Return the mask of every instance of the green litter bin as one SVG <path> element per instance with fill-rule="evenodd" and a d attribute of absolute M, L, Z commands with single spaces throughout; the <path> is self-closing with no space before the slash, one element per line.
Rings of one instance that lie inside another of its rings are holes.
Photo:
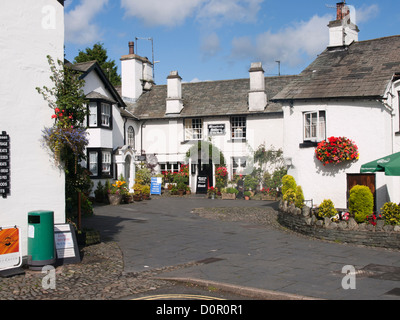
<path fill-rule="evenodd" d="M 28 265 L 31 270 L 40 270 L 47 265 L 52 265 L 56 262 L 55 253 L 54 224 L 54 212 L 50 211 L 34 211 L 28 213 Z"/>

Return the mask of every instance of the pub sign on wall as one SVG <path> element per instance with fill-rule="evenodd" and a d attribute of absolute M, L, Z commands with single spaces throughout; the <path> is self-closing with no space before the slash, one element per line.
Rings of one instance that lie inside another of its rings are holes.
<path fill-rule="evenodd" d="M 4 130 L 0 135 L 0 197 L 5 198 L 10 195 L 10 138 Z"/>

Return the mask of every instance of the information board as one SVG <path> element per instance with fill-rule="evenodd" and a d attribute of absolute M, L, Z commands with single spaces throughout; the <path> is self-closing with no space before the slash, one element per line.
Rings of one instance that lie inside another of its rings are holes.
<path fill-rule="evenodd" d="M 0 227 L 0 271 L 14 268 L 18 268 L 22 263 L 22 257 L 20 247 L 20 228 L 15 226 L 13 227 Z"/>
<path fill-rule="evenodd" d="M 70 224 L 54 224 L 54 230 L 55 244 L 57 260 L 63 264 L 76 263 L 80 262 L 80 256 L 76 238 L 75 231 Z"/>
<path fill-rule="evenodd" d="M 10 138 L 4 130 L 0 135 L 0 197 L 5 198 L 10 195 Z"/>
<path fill-rule="evenodd" d="M 208 190 L 208 177 L 206 176 L 198 176 L 197 179 L 197 187 L 196 192 L 202 194 L 206 194 Z"/>
<path fill-rule="evenodd" d="M 152 177 L 151 180 L 151 192 L 150 190 L 151 195 L 155 194 L 156 195 L 161 195 L 161 191 L 162 179 L 161 177 Z"/>
<path fill-rule="evenodd" d="M 209 124 L 208 127 L 208 135 L 211 136 L 221 135 L 225 135 L 225 124 Z"/>

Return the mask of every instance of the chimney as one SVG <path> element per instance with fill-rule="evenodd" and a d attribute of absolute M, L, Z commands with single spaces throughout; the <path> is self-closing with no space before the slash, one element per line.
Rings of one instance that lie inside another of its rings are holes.
<path fill-rule="evenodd" d="M 166 114 L 178 114 L 182 111 L 183 107 L 182 92 L 182 83 L 181 85 L 182 78 L 179 76 L 178 71 L 171 71 L 167 79 L 167 89 L 166 110 Z"/>
<path fill-rule="evenodd" d="M 249 111 L 264 111 L 267 105 L 267 96 L 265 88 L 265 80 L 263 67 L 261 61 L 256 63 L 252 63 L 249 71 L 250 75 L 250 88 L 248 100 L 249 107 Z"/>
<path fill-rule="evenodd" d="M 129 43 L 129 55 L 133 55 L 134 53 L 134 42 L 132 41 L 130 42 Z"/>
<path fill-rule="evenodd" d="M 337 15 L 336 20 L 330 22 L 328 26 L 330 34 L 330 40 L 329 47 L 347 46 L 354 42 L 358 42 L 358 36 L 359 30 L 357 26 L 351 21 L 350 14 L 350 9 L 344 1 L 337 4 Z"/>
<path fill-rule="evenodd" d="M 134 42 L 130 41 L 128 45 L 129 45 L 129 54 L 121 57 L 121 67 L 122 89 L 122 97 L 126 100 L 134 102 L 141 96 L 143 92 L 150 89 L 154 83 L 152 69 L 152 64 L 147 58 L 138 56 L 139 55 L 134 54 Z"/>

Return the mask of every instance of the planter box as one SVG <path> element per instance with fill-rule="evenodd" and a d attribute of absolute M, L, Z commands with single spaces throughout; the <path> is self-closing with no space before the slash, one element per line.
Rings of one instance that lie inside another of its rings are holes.
<path fill-rule="evenodd" d="M 268 195 L 263 195 L 262 198 L 262 200 L 271 201 L 276 201 L 277 199 L 277 197 Z"/>
<path fill-rule="evenodd" d="M 222 193 L 222 200 L 235 200 L 236 198 L 236 194 L 232 193 L 233 194 L 226 193 Z"/>

